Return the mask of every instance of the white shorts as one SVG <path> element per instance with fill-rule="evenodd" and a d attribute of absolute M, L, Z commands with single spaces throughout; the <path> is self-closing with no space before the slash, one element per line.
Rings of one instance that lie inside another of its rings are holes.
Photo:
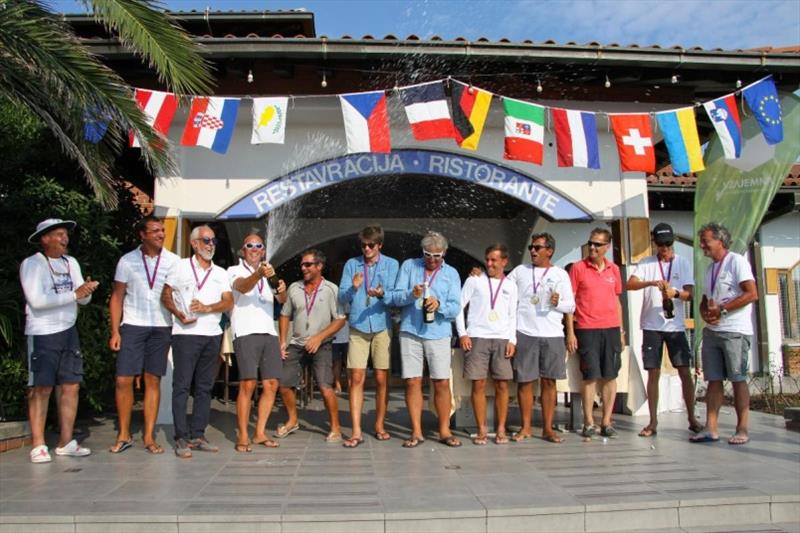
<path fill-rule="evenodd" d="M 432 340 L 422 338 L 406 332 L 401 332 L 399 336 L 401 353 L 402 369 L 402 375 L 403 379 L 422 377 L 423 373 L 423 357 L 427 362 L 431 379 L 449 379 L 450 375 L 452 350 L 450 337 Z"/>

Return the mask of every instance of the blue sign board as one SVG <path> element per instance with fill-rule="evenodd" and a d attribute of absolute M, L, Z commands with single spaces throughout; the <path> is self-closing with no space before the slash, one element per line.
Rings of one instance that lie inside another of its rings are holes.
<path fill-rule="evenodd" d="M 217 218 L 222 220 L 260 218 L 281 205 L 325 187 L 352 180 L 380 176 L 425 175 L 468 181 L 504 193 L 532 206 L 553 220 L 591 220 L 591 214 L 578 204 L 537 180 L 506 167 L 464 155 L 427 150 L 399 149 L 387 154 L 367 153 L 353 154 L 316 163 L 270 181 L 244 196 L 218 214 Z"/>

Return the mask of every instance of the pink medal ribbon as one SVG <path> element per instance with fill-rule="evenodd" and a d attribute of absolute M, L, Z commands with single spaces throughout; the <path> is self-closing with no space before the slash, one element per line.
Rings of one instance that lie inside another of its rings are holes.
<path fill-rule="evenodd" d="M 259 294 L 262 294 L 264 284 L 264 280 L 263 277 L 260 277 L 257 283 L 258 289 Z M 256 272 L 254 270 L 250 268 L 246 261 L 242 261 L 242 263 L 246 269 L 247 270 L 251 273 L 252 273 Z"/>
<path fill-rule="evenodd" d="M 659 258 L 658 263 L 661 275 L 664 280 L 669 282 L 671 278 L 671 274 L 672 270 L 674 257 L 669 260 L 669 266 L 668 271 L 666 277 L 664 274 L 663 266 L 661 261 Z"/>
<path fill-rule="evenodd" d="M 423 266 L 423 282 L 427 281 L 428 283 L 429 288 L 432 288 L 435 279 L 441 269 L 441 266 L 434 270 L 433 273 L 429 276 L 427 275 Z"/>
<path fill-rule="evenodd" d="M 712 264 L 711 271 L 711 291 L 712 299 L 715 294 L 715 289 L 718 277 L 726 258 L 727 258 L 728 253 L 727 250 L 725 254 L 718 263 Z"/>
<path fill-rule="evenodd" d="M 539 287 L 541 286 L 548 272 L 551 267 L 548 266 L 540 279 L 540 281 L 537 285 L 535 274 L 535 265 L 532 269 L 533 289 L 533 295 L 535 296 L 538 292 Z"/>
<path fill-rule="evenodd" d="M 322 278 L 320 282 L 315 289 L 310 299 L 304 287 L 303 292 L 305 300 L 305 308 L 308 319 L 310 320 L 310 314 L 313 308 L 319 290 L 325 278 Z"/>
<path fill-rule="evenodd" d="M 152 279 L 150 275 L 149 269 L 144 251 L 142 249 L 142 260 L 144 267 L 146 275 L 149 288 L 151 290 L 154 288 L 156 280 L 158 268 L 159 268 L 161 256 L 161 252 L 158 254 L 152 277 Z"/>
<path fill-rule="evenodd" d="M 213 265 L 210 265 L 208 270 L 203 278 L 202 282 L 199 280 L 194 264 L 193 258 L 190 259 L 190 263 L 196 282 L 196 286 L 199 293 L 202 289 L 208 279 L 213 268 Z"/>
<path fill-rule="evenodd" d="M 502 285 L 506 278 L 507 277 L 503 276 L 500 281 L 496 292 L 493 293 L 491 281 L 491 277 L 487 276 L 488 286 L 489 284 L 490 300 L 490 308 L 493 312 L 497 300 L 501 291 Z"/>
<path fill-rule="evenodd" d="M 366 304 L 369 305 L 370 299 L 368 292 L 370 288 L 369 271 L 369 266 L 365 260 L 364 262 L 363 270 L 364 278 L 364 283 L 365 293 L 367 293 Z M 377 268 L 379 264 L 380 260 L 380 253 L 377 259 L 374 264 L 376 275 L 377 273 Z"/>

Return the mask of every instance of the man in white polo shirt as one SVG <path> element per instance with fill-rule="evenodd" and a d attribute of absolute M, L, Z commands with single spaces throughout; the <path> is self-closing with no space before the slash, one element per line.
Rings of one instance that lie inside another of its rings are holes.
<path fill-rule="evenodd" d="M 134 400 L 133 383 L 135 376 L 142 375 L 144 383 L 144 410 L 143 443 L 146 450 L 152 454 L 161 454 L 165 450 L 155 442 L 154 431 L 160 399 L 160 381 L 166 372 L 172 325 L 172 315 L 161 305 L 160 297 L 168 272 L 179 259 L 177 255 L 163 248 L 165 231 L 162 221 L 156 216 L 148 215 L 137 223 L 136 229 L 141 241 L 140 246 L 121 257 L 117 265 L 112 292 L 109 304 L 110 328 L 109 348 L 117 353 L 116 368 L 116 401 L 119 424 L 116 443 L 108 450 L 112 453 L 120 453 L 132 447 L 134 442 L 130 432 L 130 423 Z"/>
<path fill-rule="evenodd" d="M 485 385 L 491 369 L 491 376 L 494 380 L 497 421 L 495 444 L 507 444 L 506 424 L 508 405 L 508 381 L 513 378 L 511 359 L 515 354 L 517 310 L 517 287 L 505 277 L 504 270 L 508 263 L 508 251 L 506 246 L 498 243 L 488 246 L 485 251 L 486 274 L 468 277 L 461 291 L 461 309 L 456 319 L 456 324 L 460 345 L 464 353 L 464 378 L 472 380 L 472 405 L 478 428 L 477 436 L 473 440 L 474 445 L 485 445 L 487 440 Z M 468 316 L 465 321 L 465 311 L 468 307 Z"/>
<path fill-rule="evenodd" d="M 32 243 L 40 243 L 43 251 L 26 258 L 20 266 L 20 278 L 26 301 L 26 315 L 25 332 L 28 342 L 28 411 L 32 437 L 31 463 L 50 463 L 51 457 L 44 438 L 45 424 L 50 396 L 54 387 L 60 386 L 60 394 L 56 394 L 59 414 L 60 434 L 56 454 L 66 456 L 85 456 L 91 453 L 89 449 L 79 445 L 73 437 L 73 428 L 77 410 L 79 389 L 83 374 L 83 363 L 76 324 L 78 304 L 87 305 L 99 283 L 88 278 L 84 281 L 78 261 L 66 254 L 69 239 L 68 230 L 77 226 L 73 220 L 47 219 L 38 224 L 36 230 L 27 240 Z"/>
<path fill-rule="evenodd" d="M 240 252 L 241 262 L 227 270 L 233 290 L 234 302 L 231 319 L 239 378 L 239 389 L 237 400 L 238 440 L 234 448 L 239 452 L 252 452 L 249 440 L 248 424 L 250 416 L 251 400 L 260 374 L 262 389 L 257 408 L 257 419 L 253 442 L 271 448 L 278 447 L 278 443 L 266 435 L 268 418 L 273 406 L 283 367 L 280 345 L 274 322 L 274 302 L 285 303 L 287 295 L 285 283 L 281 279 L 273 289 L 267 281 L 277 279 L 273 266 L 264 262 L 266 251 L 263 239 L 256 232 L 245 236 Z"/>
<path fill-rule="evenodd" d="M 190 458 L 193 450 L 215 452 L 220 450 L 205 439 L 205 429 L 209 420 L 211 392 L 218 369 L 218 359 L 222 336 L 220 324 L 222 313 L 230 310 L 233 306 L 233 298 L 227 272 L 212 262 L 217 242 L 214 232 L 209 226 L 204 225 L 193 228 L 190 238 L 194 253 L 191 257 L 179 260 L 168 274 L 161 296 L 162 303 L 175 317 L 172 333 L 173 361 L 174 365 L 172 399 L 175 439 L 174 452 L 180 458 Z M 194 380 L 194 397 L 191 427 L 187 418 L 186 408 L 191 386 Z"/>

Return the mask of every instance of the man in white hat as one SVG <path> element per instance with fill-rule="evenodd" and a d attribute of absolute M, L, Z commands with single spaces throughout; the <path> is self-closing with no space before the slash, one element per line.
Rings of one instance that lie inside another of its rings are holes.
<path fill-rule="evenodd" d="M 99 283 L 88 278 L 84 281 L 78 262 L 66 253 L 69 240 L 68 231 L 76 226 L 76 222 L 52 218 L 39 222 L 35 232 L 28 238 L 29 242 L 41 244 L 43 250 L 23 260 L 20 269 L 20 278 L 26 300 L 26 316 L 25 333 L 28 339 L 28 410 L 32 436 L 31 463 L 46 463 L 52 460 L 44 438 L 44 431 L 50 395 L 54 387 L 61 387 L 57 398 L 60 428 L 60 437 L 55 451 L 57 455 L 78 457 L 90 455 L 91 451 L 79 445 L 73 437 L 73 428 L 77 410 L 79 389 L 83 373 L 83 365 L 76 324 L 78 304 L 87 305 Z"/>

